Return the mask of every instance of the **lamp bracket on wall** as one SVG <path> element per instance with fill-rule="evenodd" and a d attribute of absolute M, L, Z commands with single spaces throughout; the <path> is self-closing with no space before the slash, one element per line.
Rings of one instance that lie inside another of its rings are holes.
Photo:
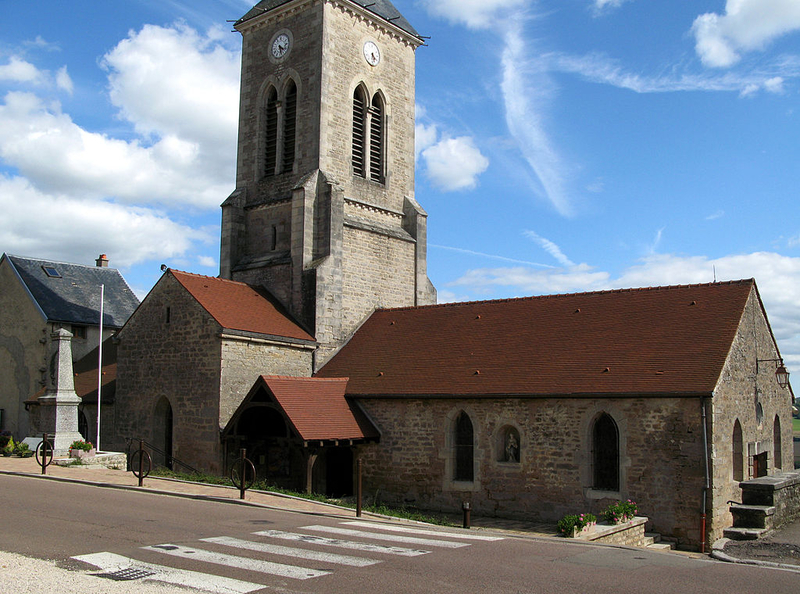
<path fill-rule="evenodd" d="M 786 369 L 782 358 L 775 358 L 771 359 L 756 359 L 756 374 L 758 374 L 759 368 L 759 364 L 767 362 L 775 364 L 776 371 L 775 372 L 776 379 L 780 387 L 783 388 L 787 387 L 789 383 L 789 373 Z"/>

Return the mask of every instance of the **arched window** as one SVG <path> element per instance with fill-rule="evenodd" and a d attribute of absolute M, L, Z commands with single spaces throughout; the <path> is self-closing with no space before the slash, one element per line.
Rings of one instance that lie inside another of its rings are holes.
<path fill-rule="evenodd" d="M 353 97 L 353 127 L 352 150 L 352 163 L 354 175 L 364 178 L 366 174 L 365 147 L 366 139 L 366 96 L 363 88 L 359 86 L 355 89 Z"/>
<path fill-rule="evenodd" d="M 264 177 L 275 176 L 277 153 L 278 119 L 277 105 L 278 103 L 277 92 L 274 88 L 270 88 L 265 108 L 265 145 L 264 156 L 265 158 Z"/>
<path fill-rule="evenodd" d="M 743 471 L 744 467 L 743 462 L 743 440 L 741 424 L 737 418 L 734 424 L 732 443 L 732 460 L 733 480 L 738 481 L 744 481 L 744 476 Z"/>
<path fill-rule="evenodd" d="M 383 163 L 385 122 L 383 101 L 380 95 L 376 93 L 373 97 L 370 109 L 370 140 L 369 163 L 370 179 L 376 182 L 383 183 L 384 179 L 384 172 Z"/>
<path fill-rule="evenodd" d="M 295 159 L 296 131 L 297 101 L 297 87 L 293 81 L 289 81 L 284 101 L 283 124 L 283 145 L 282 172 L 292 172 Z"/>
<path fill-rule="evenodd" d="M 456 420 L 454 429 L 455 457 L 455 467 L 454 480 L 459 481 L 473 481 L 474 477 L 473 464 L 474 447 L 473 440 L 473 425 L 468 415 L 462 411 L 458 416 Z"/>
<path fill-rule="evenodd" d="M 593 442 L 593 488 L 598 490 L 619 491 L 619 439 L 617 426 L 612 417 L 604 412 L 594 423 L 592 434 Z"/>
<path fill-rule="evenodd" d="M 782 455 L 781 432 L 781 428 L 779 416 L 776 414 L 773 427 L 774 462 L 774 467 L 777 469 L 782 469 Z"/>

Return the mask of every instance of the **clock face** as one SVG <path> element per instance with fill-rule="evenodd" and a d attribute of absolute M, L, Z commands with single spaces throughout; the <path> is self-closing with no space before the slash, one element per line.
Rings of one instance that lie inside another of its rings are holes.
<path fill-rule="evenodd" d="M 290 45 L 290 40 L 288 35 L 284 33 L 280 33 L 274 40 L 272 46 L 272 55 L 276 58 L 282 58 L 288 52 Z"/>
<path fill-rule="evenodd" d="M 366 60 L 370 65 L 375 66 L 380 62 L 380 52 L 377 44 L 371 41 L 369 41 L 364 44 L 363 49 L 364 56 Z"/>

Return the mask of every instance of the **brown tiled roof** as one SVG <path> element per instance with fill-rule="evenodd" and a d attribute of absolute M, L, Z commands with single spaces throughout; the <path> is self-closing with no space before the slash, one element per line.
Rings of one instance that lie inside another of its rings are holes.
<path fill-rule="evenodd" d="M 753 279 L 712 284 L 623 290 L 383 310 L 376 311 L 333 358 L 318 372 L 317 377 L 349 376 L 348 394 L 353 396 L 452 395 L 524 395 L 531 396 L 628 394 L 654 395 L 709 394 L 715 389 L 750 293 L 755 286 Z"/>
<path fill-rule="evenodd" d="M 345 396 L 347 378 L 336 378 L 330 379 L 272 376 L 261 376 L 260 380 L 264 382 L 284 411 L 298 435 L 305 441 L 329 440 L 367 439 L 378 437 L 379 433 L 357 405 L 349 401 Z"/>
<path fill-rule="evenodd" d="M 266 290 L 239 282 L 178 271 L 169 270 L 174 277 L 223 328 L 313 342 L 314 338 L 294 321 L 288 313 Z"/>

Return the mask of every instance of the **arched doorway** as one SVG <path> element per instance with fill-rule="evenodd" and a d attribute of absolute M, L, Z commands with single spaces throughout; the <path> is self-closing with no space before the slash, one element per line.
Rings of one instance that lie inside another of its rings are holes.
<path fill-rule="evenodd" d="M 165 397 L 161 397 L 156 404 L 154 411 L 153 438 L 153 445 L 155 449 L 153 457 L 153 463 L 171 469 L 173 468 L 173 411 L 169 400 Z"/>

